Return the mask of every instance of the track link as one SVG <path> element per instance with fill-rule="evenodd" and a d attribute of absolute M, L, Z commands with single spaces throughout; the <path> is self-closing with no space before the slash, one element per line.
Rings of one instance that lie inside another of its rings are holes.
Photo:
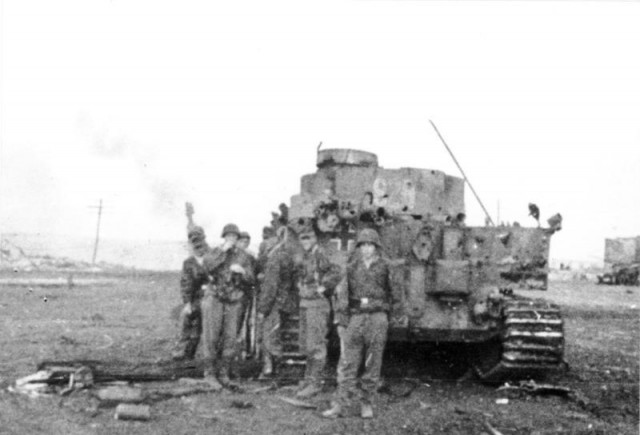
<path fill-rule="evenodd" d="M 503 310 L 504 320 L 504 331 L 498 344 L 500 351 L 489 352 L 491 358 L 475 366 L 476 373 L 483 381 L 492 382 L 498 382 L 508 379 L 539 376 L 544 373 L 557 370 L 563 368 L 564 337 L 563 322 L 559 307 L 544 300 L 519 299 L 507 301 Z"/>
<path fill-rule="evenodd" d="M 303 354 L 300 343 L 300 319 L 298 315 L 294 315 L 282 313 L 280 331 L 280 339 L 282 346 L 282 354 L 275 364 L 277 364 L 276 371 L 280 379 L 285 382 L 296 382 L 303 377 L 306 366 L 306 356 Z"/>

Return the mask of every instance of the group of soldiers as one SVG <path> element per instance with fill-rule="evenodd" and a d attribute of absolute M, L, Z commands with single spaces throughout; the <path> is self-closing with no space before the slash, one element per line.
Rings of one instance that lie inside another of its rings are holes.
<path fill-rule="evenodd" d="M 296 393 L 297 398 L 310 398 L 322 391 L 325 382 L 330 318 L 335 323 L 340 339 L 340 357 L 337 373 L 338 386 L 330 407 L 321 414 L 329 418 L 341 416 L 348 403 L 358 400 L 362 418 L 373 418 L 372 398 L 379 386 L 383 352 L 385 347 L 390 313 L 400 299 L 391 284 L 389 262 L 382 256 L 379 236 L 374 229 L 363 229 L 357 234 L 356 250 L 350 257 L 345 269 L 334 263 L 319 245 L 313 226 L 294 232 L 282 225 L 277 231 L 266 226 L 257 259 L 247 249 L 251 238 L 234 224 L 227 224 L 221 233 L 222 243 L 213 248 L 208 245 L 204 229 L 192 225 L 187 232 L 192 255 L 184 261 L 180 285 L 184 306 L 180 314 L 181 334 L 178 353 L 173 357 L 193 360 L 200 342 L 203 350 L 205 382 L 215 391 L 233 387 L 229 376 L 232 362 L 238 349 L 237 338 L 252 301 L 255 305 L 262 364 L 261 379 L 274 376 L 274 363 L 282 354 L 279 327 L 284 316 L 298 315 L 300 320 L 300 345 L 306 356 L 305 374 Z M 358 376 L 361 364 L 365 364 L 363 374 Z"/>

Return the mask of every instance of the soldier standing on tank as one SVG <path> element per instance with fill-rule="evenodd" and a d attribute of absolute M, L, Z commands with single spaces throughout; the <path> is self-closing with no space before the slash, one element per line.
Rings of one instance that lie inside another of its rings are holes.
<path fill-rule="evenodd" d="M 236 224 L 227 224 L 224 228 L 222 234 L 224 242 L 220 247 L 216 247 L 204 256 L 204 266 L 212 281 L 206 288 L 201 304 L 203 323 L 203 346 L 205 362 L 205 379 L 214 389 L 219 390 L 222 386 L 231 387 L 229 376 L 230 366 L 235 354 L 238 320 L 241 308 L 241 301 L 247 288 L 254 283 L 254 272 L 248 254 L 236 246 L 239 235 L 239 230 Z"/>
<path fill-rule="evenodd" d="M 328 328 L 331 310 L 330 298 L 341 278 L 341 270 L 339 266 L 331 263 L 323 249 L 318 246 L 316 235 L 312 227 L 300 231 L 299 238 L 302 251 L 296 259 L 296 283 L 300 297 L 300 332 L 302 348 L 306 354 L 306 363 L 305 376 L 296 395 L 300 398 L 309 398 L 322 391 L 324 380 L 324 370 L 327 358 Z"/>
<path fill-rule="evenodd" d="M 333 418 L 342 415 L 343 407 L 352 396 L 358 397 L 360 401 L 362 418 L 373 418 L 372 399 L 379 385 L 383 353 L 386 343 L 390 312 L 401 302 L 391 285 L 389 262 L 381 257 L 379 236 L 374 229 L 362 229 L 358 235 L 356 244 L 359 255 L 347 266 L 346 286 L 338 291 L 338 305 L 336 313 L 341 341 L 341 353 L 338 368 L 338 387 L 331 408 L 321 413 L 325 417 Z M 358 380 L 358 371 L 364 359 L 364 372 Z"/>
<path fill-rule="evenodd" d="M 188 232 L 188 239 L 192 254 L 184 261 L 180 281 L 181 294 L 184 306 L 179 315 L 180 337 L 177 345 L 178 349 L 172 355 L 175 360 L 193 360 L 201 337 L 202 329 L 201 301 L 205 286 L 209 281 L 209 277 L 203 266 L 204 255 L 210 250 L 206 242 L 206 236 L 202 227 L 196 226 L 190 226 Z"/>

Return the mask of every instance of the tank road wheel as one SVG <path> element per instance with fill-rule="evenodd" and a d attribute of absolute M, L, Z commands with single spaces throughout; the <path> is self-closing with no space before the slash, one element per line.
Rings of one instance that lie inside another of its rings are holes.
<path fill-rule="evenodd" d="M 487 345 L 486 352 L 474 365 L 477 374 L 484 382 L 499 382 L 509 379 L 517 379 L 537 377 L 565 367 L 563 357 L 564 345 L 563 322 L 559 307 L 542 300 L 511 300 L 505 305 L 503 313 L 504 330 L 499 343 Z"/>
<path fill-rule="evenodd" d="M 303 378 L 306 366 L 306 357 L 302 352 L 300 341 L 300 319 L 298 315 L 294 315 L 282 313 L 281 319 L 280 336 L 282 347 L 282 355 L 276 362 L 276 373 L 281 383 L 295 383 Z"/>

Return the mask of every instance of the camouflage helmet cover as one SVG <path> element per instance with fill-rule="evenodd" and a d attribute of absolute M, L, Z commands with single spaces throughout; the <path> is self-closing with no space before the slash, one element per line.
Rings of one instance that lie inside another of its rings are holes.
<path fill-rule="evenodd" d="M 236 224 L 230 223 L 226 225 L 225 225 L 223 229 L 221 237 L 223 237 L 223 238 L 228 234 L 235 234 L 239 236 L 240 232 L 239 228 Z"/>
<path fill-rule="evenodd" d="M 356 242 L 356 247 L 364 243 L 371 243 L 378 247 L 381 247 L 379 235 L 375 230 L 370 228 L 362 229 L 358 234 Z"/>
<path fill-rule="evenodd" d="M 206 237 L 206 236 L 205 232 L 203 228 L 199 226 L 195 226 L 189 230 L 188 233 L 188 239 L 190 243 L 195 244 L 201 243 L 205 241 Z"/>

